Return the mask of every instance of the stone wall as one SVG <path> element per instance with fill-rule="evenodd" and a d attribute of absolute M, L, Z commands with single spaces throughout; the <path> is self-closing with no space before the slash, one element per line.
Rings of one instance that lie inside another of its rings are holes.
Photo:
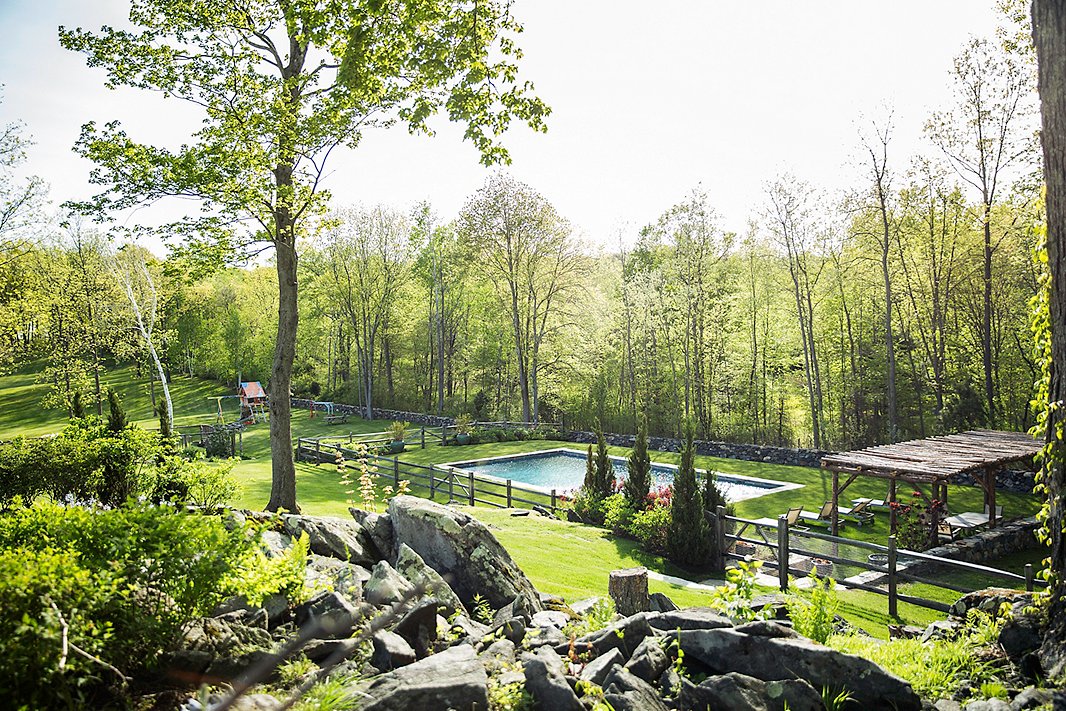
<path fill-rule="evenodd" d="M 807 449 L 799 449 L 710 441 L 697 440 L 695 444 L 697 453 L 702 455 L 796 466 L 819 467 L 821 458 L 832 453 L 828 451 Z M 649 437 L 649 449 L 658 451 L 679 452 L 683 443 L 680 439 L 661 437 Z M 635 435 L 605 434 L 608 445 L 624 447 L 633 447 Z M 591 444 L 597 442 L 593 432 L 572 431 L 566 434 L 568 441 L 584 444 Z"/>
<path fill-rule="evenodd" d="M 454 418 L 411 412 L 394 410 L 374 407 L 373 412 L 375 419 L 402 421 L 429 427 L 439 427 L 454 424 Z M 340 403 L 333 403 L 333 412 L 362 417 L 364 412 L 363 408 L 359 406 Z M 291 398 L 291 405 L 293 409 L 309 409 L 312 404 L 312 400 L 300 398 Z M 314 401 L 315 411 L 327 411 L 327 403 Z"/>

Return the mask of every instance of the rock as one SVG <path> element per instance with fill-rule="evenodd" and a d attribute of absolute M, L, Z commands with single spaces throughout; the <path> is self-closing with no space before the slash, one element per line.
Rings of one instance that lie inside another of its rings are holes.
<path fill-rule="evenodd" d="M 566 520 L 569 522 L 583 524 L 589 523 L 572 509 L 568 509 L 566 513 Z"/>
<path fill-rule="evenodd" d="M 682 678 L 674 668 L 670 666 L 664 672 L 658 681 L 662 694 L 669 697 L 676 697 L 680 691 Z"/>
<path fill-rule="evenodd" d="M 552 626 L 547 627 L 531 627 L 526 629 L 525 636 L 522 642 L 524 647 L 531 649 L 541 646 L 547 645 L 555 648 L 569 643 L 569 638 L 557 628 Z"/>
<path fill-rule="evenodd" d="M 395 570 L 388 562 L 383 560 L 375 564 L 372 570 L 371 576 L 364 586 L 364 594 L 367 601 L 376 606 L 389 606 L 398 602 L 415 587 Z"/>
<path fill-rule="evenodd" d="M 271 651 L 274 645 L 273 638 L 266 630 L 236 624 L 217 618 L 199 618 L 191 621 L 184 626 L 174 649 L 168 656 L 169 665 L 175 669 L 197 675 L 202 674 L 229 680 L 258 664 L 277 659 Z"/>
<path fill-rule="evenodd" d="M 349 507 L 349 512 L 369 537 L 380 558 L 389 557 L 393 548 L 393 533 L 391 521 L 388 516 Z"/>
<path fill-rule="evenodd" d="M 372 566 L 377 560 L 368 546 L 369 538 L 357 523 L 341 519 L 328 517 L 314 517 L 290 514 L 282 517 L 283 525 L 287 533 L 297 537 L 302 531 L 308 534 L 310 551 L 324 556 L 328 556 L 360 565 Z"/>
<path fill-rule="evenodd" d="M 510 601 L 509 603 L 495 612 L 494 617 L 494 624 L 498 625 L 503 622 L 517 617 L 523 620 L 524 623 L 530 624 L 533 616 L 537 611 L 532 609 L 525 598 L 519 596 Z"/>
<path fill-rule="evenodd" d="M 993 699 L 979 700 L 970 702 L 964 707 L 965 711 L 1010 711 L 1011 705 L 1002 699 L 994 698 Z"/>
<path fill-rule="evenodd" d="M 574 648 L 579 653 L 590 651 L 597 656 L 616 648 L 620 650 L 624 657 L 628 659 L 630 655 L 641 643 L 647 637 L 653 634 L 653 630 L 648 621 L 656 617 L 656 613 L 639 613 L 630 617 L 622 619 L 600 630 L 581 637 L 574 642 Z M 567 652 L 556 647 L 556 651 L 563 653 Z"/>
<path fill-rule="evenodd" d="M 648 682 L 655 682 L 670 665 L 670 661 L 660 642 L 660 638 L 653 636 L 647 636 L 634 651 L 628 663 L 625 664 L 625 669 L 636 676 Z"/>
<path fill-rule="evenodd" d="M 487 528 L 473 517 L 442 505 L 412 496 L 398 496 L 390 500 L 389 512 L 394 534 L 394 547 L 404 543 L 418 553 L 427 565 L 449 580 L 452 588 L 467 608 L 471 609 L 475 593 L 483 595 L 494 609 L 505 606 L 517 597 L 524 601 L 531 612 L 541 611 L 542 607 L 535 588 Z"/>
<path fill-rule="evenodd" d="M 236 700 L 230 708 L 236 711 L 274 711 L 282 706 L 282 702 L 267 694 L 245 694 Z M 178 711 L 205 711 L 205 705 L 198 698 L 190 698 L 180 707 Z M 208 695 L 206 702 L 208 710 L 221 704 L 224 697 L 218 693 Z"/>
<path fill-rule="evenodd" d="M 670 612 L 677 611 L 679 608 L 669 597 L 662 593 L 656 592 L 650 594 L 649 607 L 650 611 L 659 612 Z"/>
<path fill-rule="evenodd" d="M 312 639 L 300 649 L 301 653 L 313 662 L 320 663 L 338 652 L 343 652 L 346 657 L 354 653 L 358 645 L 355 639 L 332 639 L 328 640 L 318 639 Z"/>
<path fill-rule="evenodd" d="M 331 557 L 311 553 L 308 557 L 307 575 L 304 582 L 313 589 L 322 590 L 333 590 L 342 594 L 350 600 L 357 601 L 363 599 L 363 584 L 370 578 L 371 574 L 366 568 Z"/>
<path fill-rule="evenodd" d="M 711 608 L 688 608 L 666 613 L 650 618 L 649 622 L 655 629 L 672 633 L 678 630 L 699 630 L 725 628 L 733 627 L 733 623 L 719 612 Z"/>
<path fill-rule="evenodd" d="M 214 616 L 231 623 L 267 630 L 269 626 L 269 620 L 267 611 L 262 608 L 239 610 Z"/>
<path fill-rule="evenodd" d="M 822 646 L 805 639 L 799 639 L 746 635 L 731 628 L 680 631 L 677 635 L 681 650 L 720 674 L 735 672 L 766 681 L 802 678 L 817 689 L 844 687 L 852 692 L 857 703 L 864 708 L 876 709 L 917 710 L 921 708 L 921 702 L 909 683 L 889 673 L 867 660 Z"/>
<path fill-rule="evenodd" d="M 562 659 L 553 651 L 546 647 L 541 647 L 536 654 L 525 654 L 522 659 L 527 692 L 531 695 L 538 708 L 562 711 L 583 711 L 583 707 L 573 690 L 565 679 Z"/>
<path fill-rule="evenodd" d="M 1040 621 L 1036 616 L 1019 613 L 1008 619 L 1002 627 L 998 636 L 998 642 L 1010 659 L 1017 664 L 1027 655 L 1039 649 L 1042 642 L 1042 633 Z"/>
<path fill-rule="evenodd" d="M 615 665 L 620 666 L 625 663 L 625 659 L 618 649 L 612 649 L 607 652 L 597 657 L 586 665 L 581 671 L 579 677 L 582 680 L 587 681 L 602 686 L 604 681 Z"/>
<path fill-rule="evenodd" d="M 428 594 L 434 597 L 442 603 L 448 615 L 458 612 L 468 614 L 466 608 L 446 581 L 434 570 L 425 564 L 420 556 L 405 544 L 400 544 L 396 562 L 396 569 L 402 576 L 415 585 L 421 585 L 426 589 Z"/>
<path fill-rule="evenodd" d="M 594 607 L 606 598 L 600 597 L 592 597 L 580 600 L 572 604 L 570 607 L 574 614 L 581 616 L 585 615 Z"/>
<path fill-rule="evenodd" d="M 933 704 L 933 708 L 937 711 L 962 711 L 962 708 L 958 701 L 951 699 L 939 699 Z"/>
<path fill-rule="evenodd" d="M 1048 706 L 1052 704 L 1053 700 L 1053 692 L 1047 689 L 1040 689 L 1033 687 L 1028 687 L 1022 691 L 1012 700 L 1010 705 L 1011 711 L 1022 711 L 1026 709 L 1034 709 L 1043 706 Z"/>
<path fill-rule="evenodd" d="M 295 613 L 297 623 L 303 632 L 310 632 L 315 638 L 330 639 L 337 639 L 349 637 L 362 615 L 359 610 L 341 594 L 336 592 L 321 592 L 302 605 L 296 608 Z M 313 630 L 310 626 L 318 624 Z"/>
<path fill-rule="evenodd" d="M 417 709 L 453 709 L 457 711 L 483 711 L 489 708 L 487 674 L 469 645 L 458 645 L 380 676 L 364 690 L 367 700 L 360 711 L 413 711 Z"/>
<path fill-rule="evenodd" d="M 923 643 L 933 639 L 952 639 L 958 636 L 965 628 L 965 624 L 957 620 L 949 618 L 950 619 L 935 621 L 929 624 L 919 639 Z"/>
<path fill-rule="evenodd" d="M 484 665 L 488 673 L 492 674 L 501 671 L 504 667 L 509 666 L 514 664 L 516 660 L 515 652 L 516 648 L 512 641 L 505 639 L 501 639 L 494 642 L 479 655 L 479 657 Z"/>
<path fill-rule="evenodd" d="M 284 554 L 293 546 L 293 538 L 289 534 L 271 529 L 267 529 L 262 532 L 261 537 L 261 541 L 265 554 L 270 558 L 274 558 Z"/>
<path fill-rule="evenodd" d="M 398 634 L 385 630 L 378 630 L 373 634 L 372 639 L 373 652 L 370 661 L 372 666 L 381 671 L 389 671 L 393 669 L 411 664 L 416 660 L 415 652 L 407 641 Z"/>
<path fill-rule="evenodd" d="M 564 628 L 569 622 L 569 616 L 562 612 L 551 610 L 543 610 L 534 614 L 531 619 L 531 625 L 538 627 L 553 627 L 560 630 Z"/>
<path fill-rule="evenodd" d="M 498 629 L 503 636 L 517 646 L 521 645 L 524 641 L 526 636 L 526 628 L 523 620 L 517 616 L 501 624 Z"/>
<path fill-rule="evenodd" d="M 430 598 L 421 601 L 408 611 L 393 630 L 411 645 L 420 659 L 431 653 L 434 644 L 438 637 L 438 618 L 437 611 L 440 604 L 434 599 Z"/>
<path fill-rule="evenodd" d="M 791 628 L 771 621 L 763 620 L 757 620 L 740 625 L 735 628 L 736 632 L 746 634 L 765 637 L 784 638 L 791 638 L 793 639 L 801 637 Z"/>
<path fill-rule="evenodd" d="M 533 505 L 532 511 L 537 514 L 545 517 L 553 519 L 557 519 L 554 513 L 547 508 L 540 505 Z"/>
<path fill-rule="evenodd" d="M 810 684 L 802 680 L 764 681 L 738 673 L 730 673 L 708 678 L 698 685 L 687 684 L 683 686 L 679 700 L 679 708 L 694 709 L 744 709 L 752 711 L 779 711 L 787 706 L 792 711 L 820 711 L 824 708 L 821 696 Z"/>
<path fill-rule="evenodd" d="M 604 681 L 605 700 L 617 711 L 666 711 L 666 707 L 653 686 L 621 667 L 615 666 Z"/>
<path fill-rule="evenodd" d="M 450 624 L 450 631 L 461 636 L 477 642 L 486 636 L 490 631 L 489 627 L 460 614 L 454 618 Z"/>

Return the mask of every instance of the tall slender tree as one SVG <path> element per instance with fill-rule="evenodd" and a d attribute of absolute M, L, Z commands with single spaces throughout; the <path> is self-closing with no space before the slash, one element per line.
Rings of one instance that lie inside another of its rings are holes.
<path fill-rule="evenodd" d="M 624 484 L 623 491 L 631 507 L 637 511 L 643 510 L 651 488 L 651 462 L 648 448 L 647 417 L 642 413 L 638 420 L 638 426 L 633 448 L 627 460 L 627 477 Z"/>
<path fill-rule="evenodd" d="M 698 566 L 706 564 L 710 555 L 708 522 L 705 515 L 703 499 L 698 482 L 694 464 L 695 446 L 695 426 L 690 420 L 685 423 L 684 438 L 680 462 L 674 481 L 670 507 L 671 519 L 668 530 L 667 543 L 671 558 L 683 565 Z"/>

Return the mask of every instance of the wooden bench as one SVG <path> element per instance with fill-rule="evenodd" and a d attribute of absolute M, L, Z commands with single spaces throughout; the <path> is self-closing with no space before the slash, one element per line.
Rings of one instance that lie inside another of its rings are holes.
<path fill-rule="evenodd" d="M 347 414 L 335 414 L 331 415 L 327 415 L 324 422 L 328 425 L 332 425 L 336 424 L 347 423 L 349 415 Z"/>

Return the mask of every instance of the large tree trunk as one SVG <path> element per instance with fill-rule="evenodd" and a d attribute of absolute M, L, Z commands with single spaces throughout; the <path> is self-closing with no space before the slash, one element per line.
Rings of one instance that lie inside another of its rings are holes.
<path fill-rule="evenodd" d="M 1052 356 L 1049 402 L 1066 401 L 1066 3 L 1061 0 L 1034 0 L 1032 7 L 1035 45 L 1039 63 L 1039 89 L 1042 107 L 1042 136 L 1046 193 L 1048 262 L 1051 274 L 1050 312 Z M 1041 651 L 1046 673 L 1050 679 L 1062 674 L 1066 668 L 1066 534 L 1062 531 L 1066 518 L 1066 463 L 1063 458 L 1063 441 L 1055 442 L 1058 456 L 1052 458 L 1046 476 L 1047 493 L 1050 503 L 1050 513 L 1047 525 L 1051 540 L 1051 568 L 1055 576 L 1050 615 L 1051 624 Z M 1066 416 L 1064 408 L 1052 409 L 1047 428 L 1049 439 L 1055 439 L 1058 427 Z"/>
<path fill-rule="evenodd" d="M 299 315 L 298 310 L 297 257 L 295 247 L 295 235 L 287 206 L 281 206 L 277 212 L 278 236 L 276 242 L 276 259 L 279 290 L 278 329 L 270 383 L 270 438 L 272 461 L 272 474 L 271 495 L 266 508 L 271 511 L 283 509 L 293 512 L 299 511 L 296 501 L 296 479 L 291 436 L 291 380 Z"/>

